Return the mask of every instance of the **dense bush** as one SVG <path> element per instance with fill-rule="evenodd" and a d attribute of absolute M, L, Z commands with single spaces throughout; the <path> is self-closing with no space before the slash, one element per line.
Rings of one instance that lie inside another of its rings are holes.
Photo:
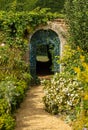
<path fill-rule="evenodd" d="M 81 100 L 80 96 L 83 90 L 83 86 L 82 88 L 80 81 L 79 83 L 76 78 L 68 76 L 70 75 L 65 73 L 61 74 L 58 74 L 56 73 L 53 78 L 49 81 L 43 81 L 43 84 L 45 84 L 44 90 L 45 92 L 44 101 L 46 108 L 46 110 L 54 114 L 60 113 L 58 114 L 62 115 L 60 114 L 66 114 L 64 115 L 68 114 L 71 118 L 74 118 L 76 116 L 77 110 L 78 109 L 81 102 Z"/>
<path fill-rule="evenodd" d="M 22 10 L 27 11 L 29 11 L 35 8 L 36 7 L 35 4 L 37 1 L 38 0 L 29 0 L 31 1 L 27 0 L 23 1 L 24 0 L 7 0 L 9 1 L 5 0 L 0 0 L 0 10 L 5 10 L 10 11 L 13 6 L 15 5 L 16 9 L 16 11 L 24 11 Z"/>
<path fill-rule="evenodd" d="M 9 1 L 5 0 L 0 0 L 0 10 L 7 10 L 7 11 L 11 10 L 12 7 L 15 6 L 16 11 L 29 11 L 35 9 L 36 7 L 47 8 L 51 8 L 52 13 L 53 12 L 57 11 L 55 12 L 61 12 L 64 6 L 64 4 L 65 0 L 61 1 L 63 0 L 55 0 L 57 1 L 51 0 L 47 0 L 49 1 L 45 0 L 44 1 L 38 0 L 29 0 L 31 1 L 27 0 L 23 1 L 24 0 L 7 0 Z"/>
<path fill-rule="evenodd" d="M 77 113 L 76 118 L 77 119 L 74 123 L 73 125 L 74 129 L 74 130 L 79 129 L 77 130 L 82 130 L 83 127 L 87 127 L 88 129 L 88 122 L 87 124 L 88 120 L 88 53 L 82 50 L 81 50 L 78 46 L 76 50 L 72 50 L 70 47 L 66 46 L 64 53 L 64 54 L 61 60 L 60 60 L 62 65 L 64 68 L 64 72 L 68 72 L 71 74 L 69 75 L 77 78 L 77 81 L 81 82 L 82 88 L 83 86 L 83 90 L 82 94 L 80 91 L 80 97 L 82 102 L 81 103 L 79 107 L 80 111 L 80 112 Z"/>
<path fill-rule="evenodd" d="M 15 122 L 14 118 L 12 116 L 10 111 L 10 108 L 6 99 L 3 98 L 2 100 L 1 97 L 0 97 L 0 130 L 14 130 Z M 0 86 L 0 88 L 2 87 Z M 0 96 L 2 96 L 0 95 Z M 1 92 L 1 91 L 0 92 Z"/>
<path fill-rule="evenodd" d="M 1 116 L 0 117 L 0 130 L 14 130 L 15 123 L 14 120 L 10 114 L 5 114 Z"/>
<path fill-rule="evenodd" d="M 29 73 L 29 67 L 27 63 L 22 59 L 22 57 L 23 55 L 18 47 L 17 49 L 15 45 L 12 47 L 5 43 L 1 43 L 0 50 L 0 130 L 13 130 L 15 125 L 15 121 L 12 115 L 13 113 L 20 104 L 22 101 L 25 95 L 25 92 L 29 84 L 31 77 Z"/>
<path fill-rule="evenodd" d="M 26 80 L 21 81 L 21 80 L 14 79 L 13 77 L 7 77 L 2 81 L 0 83 L 0 130 L 13 130 L 15 125 L 15 124 L 14 120 L 15 121 L 12 115 L 13 113 L 16 109 L 17 108 L 18 108 L 21 102 L 22 102 L 25 95 L 25 91 L 26 91 L 28 87 L 27 82 L 24 81 Z"/>
<path fill-rule="evenodd" d="M 88 52 L 88 32 L 87 30 L 88 24 L 87 20 L 88 22 L 88 4 L 87 0 L 66 0 L 65 8 L 66 12 L 67 23 L 68 23 L 70 31 L 68 32 L 70 32 L 70 36 L 71 36 L 69 40 L 70 40 L 70 45 L 71 43 L 72 47 L 76 49 L 78 45 L 82 50 L 84 50 Z"/>
<path fill-rule="evenodd" d="M 59 0 L 53 1 L 55 0 L 50 0 L 46 1 L 48 0 L 40 1 L 42 0 L 37 0 L 36 5 L 37 6 L 41 7 L 42 8 L 46 8 L 46 7 L 51 9 L 51 12 L 61 12 L 63 10 L 64 6 L 65 0 L 61 1 L 63 0 Z"/>
<path fill-rule="evenodd" d="M 31 34 L 32 33 L 34 29 L 40 25 L 44 25 L 48 23 L 46 22 L 55 18 L 62 17 L 64 16 L 62 15 L 61 15 L 54 13 L 50 13 L 48 9 L 42 9 L 38 8 L 33 11 L 24 13 L 26 12 L 22 11 L 24 12 L 17 12 L 11 11 L 7 12 L 3 11 L 0 12 L 0 32 L 2 32 L 2 36 L 4 34 L 5 39 L 3 39 L 1 38 L 4 43 L 6 42 L 7 43 L 11 46 L 12 46 L 15 44 L 17 45 L 15 46 L 21 49 L 23 49 L 23 53 L 25 49 L 28 44 L 27 45 L 28 41 L 29 34 Z"/>
<path fill-rule="evenodd" d="M 71 71 L 73 67 L 74 72 L 73 72 L 75 77 L 76 76 L 79 81 L 81 82 L 84 89 L 84 93 L 81 95 L 82 99 L 82 106 L 80 106 L 81 110 L 82 111 L 78 114 L 77 115 L 77 120 L 73 123 L 74 130 L 81 130 L 87 128 L 88 128 L 88 96 L 88 64 L 88 33 L 87 29 L 88 23 L 88 2 L 85 0 L 71 0 L 66 0 L 66 4 L 65 5 L 67 21 L 69 26 L 69 30 L 70 36 L 69 40 L 71 47 L 71 48 L 75 48 L 76 56 L 75 54 L 73 58 L 71 54 L 71 56 L 69 60 L 67 57 L 66 68 L 64 69 L 71 72 Z M 74 53 L 73 50 L 72 52 Z M 67 64 L 68 62 L 68 66 Z M 69 69 L 70 67 L 71 69 Z M 78 61 L 80 62 L 77 62 Z"/>
<path fill-rule="evenodd" d="M 75 72 L 77 73 L 77 77 L 80 82 L 81 80 L 82 86 L 83 84 L 83 88 L 84 90 L 82 96 L 81 94 L 82 100 L 82 105 L 81 112 L 78 114 L 77 119 L 74 123 L 73 126 L 74 126 L 74 130 L 79 129 L 77 130 L 81 130 L 84 126 L 84 128 L 88 128 L 88 62 L 86 62 L 86 58 L 83 56 L 81 56 L 81 62 L 83 67 L 82 71 L 79 66 L 75 68 Z"/>
<path fill-rule="evenodd" d="M 88 53 L 84 53 L 86 52 L 84 51 L 77 46 L 76 50 L 71 48 L 71 46 L 70 45 L 66 45 L 64 46 L 63 57 L 60 58 L 59 56 L 58 64 L 61 64 L 62 68 L 63 68 L 64 72 L 68 72 L 72 75 L 75 75 L 74 68 L 79 66 L 81 69 L 82 71 L 83 67 L 82 62 L 84 59 L 85 57 L 85 62 L 88 62 Z"/>
<path fill-rule="evenodd" d="M 0 95 L 0 99 L 5 99 L 8 104 L 9 109 L 12 111 L 14 111 L 10 109 L 12 109 L 12 105 L 14 110 L 17 105 L 18 105 L 18 101 L 19 103 L 23 100 L 25 91 L 27 88 L 27 83 L 24 81 L 20 81 L 13 78 L 12 80 L 11 77 L 7 77 L 6 76 L 5 81 L 1 81 L 0 86 L 0 90 L 1 94 Z"/>

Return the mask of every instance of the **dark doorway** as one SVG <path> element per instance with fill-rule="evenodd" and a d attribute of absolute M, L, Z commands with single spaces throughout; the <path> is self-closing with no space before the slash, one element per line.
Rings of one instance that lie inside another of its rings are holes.
<path fill-rule="evenodd" d="M 55 57 L 60 55 L 60 41 L 58 36 L 54 31 L 49 29 L 47 30 L 42 29 L 37 31 L 32 35 L 30 43 L 30 55 L 29 53 L 30 61 L 30 72 L 33 78 L 35 79 L 36 77 L 36 75 L 40 75 L 43 74 L 41 75 L 56 73 L 54 72 L 59 72 L 59 63 L 58 65 L 56 60 L 58 59 Z M 39 58 L 41 59 L 43 60 L 39 60 Z M 47 58 L 44 58 L 45 57 Z M 48 60 L 45 60 L 46 59 Z"/>
<path fill-rule="evenodd" d="M 50 52 L 50 48 L 49 45 L 44 45 L 37 47 L 37 49 L 36 53 L 37 51 L 36 56 L 36 73 L 38 76 L 42 76 L 49 75 L 53 74 L 53 68 L 52 55 Z M 54 48 L 53 46 L 52 51 Z"/>

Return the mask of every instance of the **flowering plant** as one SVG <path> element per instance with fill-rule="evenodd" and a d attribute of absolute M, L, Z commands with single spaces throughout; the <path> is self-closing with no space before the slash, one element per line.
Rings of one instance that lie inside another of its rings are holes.
<path fill-rule="evenodd" d="M 80 96 L 82 91 L 83 91 L 83 87 L 82 87 L 80 82 L 75 78 L 74 77 L 70 77 L 70 75 L 68 74 L 63 74 L 65 73 L 60 74 L 56 73 L 53 78 L 49 81 L 45 81 L 44 79 L 43 83 L 44 87 L 45 95 L 43 99 L 43 102 L 44 100 L 46 110 L 52 113 L 57 114 L 57 113 L 61 114 L 61 113 L 65 114 L 74 115 L 75 117 L 78 107 L 79 109 L 80 102 L 81 104 L 81 100 Z"/>

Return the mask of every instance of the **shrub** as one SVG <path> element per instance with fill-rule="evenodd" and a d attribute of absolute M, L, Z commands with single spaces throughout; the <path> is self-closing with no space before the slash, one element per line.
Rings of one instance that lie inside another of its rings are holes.
<path fill-rule="evenodd" d="M 78 45 L 76 49 L 72 49 L 70 45 L 68 44 L 66 45 L 65 45 L 63 53 L 63 56 L 58 58 L 60 59 L 57 61 L 60 65 L 61 63 L 61 67 L 62 67 L 64 72 L 68 72 L 72 75 L 76 75 L 75 70 L 74 72 L 74 68 L 79 66 L 81 70 L 83 69 L 82 62 L 84 59 L 87 63 L 88 61 L 88 53 L 84 53 L 86 52 L 84 51 L 80 48 L 79 49 Z"/>
<path fill-rule="evenodd" d="M 44 103 L 45 103 L 45 107 L 47 111 L 52 113 L 57 114 L 57 113 L 61 114 L 61 113 L 66 115 L 67 114 L 73 118 L 76 116 L 77 110 L 77 108 L 78 110 L 81 102 L 81 98 L 80 95 L 83 90 L 83 86 L 82 88 L 80 81 L 79 83 L 76 78 L 72 77 L 68 74 L 64 73 L 66 74 L 62 73 L 64 74 L 55 74 L 53 78 L 49 81 L 43 81 L 44 87 L 45 95 L 43 99 Z"/>
<path fill-rule="evenodd" d="M 86 50 L 84 51 L 88 52 L 88 33 L 87 28 L 88 24 L 87 26 L 88 16 L 88 4 L 87 0 L 66 0 L 65 8 L 66 12 L 65 12 L 66 14 L 67 22 L 69 26 L 70 32 L 69 30 L 70 36 L 69 40 L 70 40 L 71 47 L 76 49 L 78 45 L 82 50 Z"/>
<path fill-rule="evenodd" d="M 26 80 L 20 81 L 22 80 L 18 80 L 12 77 L 6 77 L 4 82 L 3 80 L 0 84 L 0 93 L 1 91 L 0 96 L 1 99 L 5 99 L 8 104 L 10 110 L 11 110 L 13 105 L 13 108 L 17 108 L 15 107 L 20 104 L 22 101 L 24 97 L 25 93 L 26 89 L 27 91 L 28 86 L 26 82 L 24 81 Z"/>
<path fill-rule="evenodd" d="M 8 103 L 5 99 L 0 99 L 0 116 L 1 116 L 6 113 L 9 113 L 10 112 L 9 108 Z"/>
<path fill-rule="evenodd" d="M 88 63 L 86 61 L 84 56 L 81 56 L 81 59 L 80 59 L 82 63 L 83 69 L 82 71 L 79 66 L 76 68 L 75 69 L 76 74 L 77 72 L 77 77 L 80 82 L 81 80 L 81 82 L 83 86 L 83 90 L 84 90 L 81 96 L 82 97 L 82 101 L 81 112 L 77 115 L 77 119 L 76 120 L 73 124 L 74 130 L 79 129 L 77 130 L 81 130 L 83 128 L 88 128 Z"/>
<path fill-rule="evenodd" d="M 20 103 L 22 102 L 25 95 L 25 91 L 27 90 L 28 86 L 28 85 L 25 81 L 25 80 L 22 81 L 17 79 L 10 76 L 7 77 L 6 76 L 4 80 L 0 82 L 0 130 L 14 130 L 15 122 L 15 121 L 12 115 L 14 111 L 15 111 L 18 106 L 19 108 Z"/>
<path fill-rule="evenodd" d="M 7 114 L 3 114 L 5 115 L 0 116 L 0 130 L 14 130 L 15 123 L 14 120 L 11 115 Z"/>

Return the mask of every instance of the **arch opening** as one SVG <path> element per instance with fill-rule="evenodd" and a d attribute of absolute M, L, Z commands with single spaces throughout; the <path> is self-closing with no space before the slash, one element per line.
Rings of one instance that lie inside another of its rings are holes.
<path fill-rule="evenodd" d="M 32 35 L 30 42 L 30 55 L 29 53 L 30 61 L 30 72 L 33 78 L 35 79 L 37 74 L 38 76 L 39 74 L 42 75 L 40 74 L 44 75 L 47 74 L 45 75 L 51 74 L 57 72 L 59 72 L 59 64 L 57 64 L 57 63 L 56 59 L 57 60 L 56 56 L 60 55 L 60 41 L 58 36 L 57 33 L 50 29 L 47 30 L 41 29 L 37 31 Z"/>
<path fill-rule="evenodd" d="M 41 50 L 38 54 L 38 49 L 35 51 L 37 52 L 36 57 L 36 74 L 39 76 L 49 75 L 53 74 L 52 65 L 53 67 L 52 60 L 52 55 L 49 48 L 49 45 L 41 45 L 42 48 L 40 48 Z M 42 49 L 43 47 L 43 51 Z"/>

